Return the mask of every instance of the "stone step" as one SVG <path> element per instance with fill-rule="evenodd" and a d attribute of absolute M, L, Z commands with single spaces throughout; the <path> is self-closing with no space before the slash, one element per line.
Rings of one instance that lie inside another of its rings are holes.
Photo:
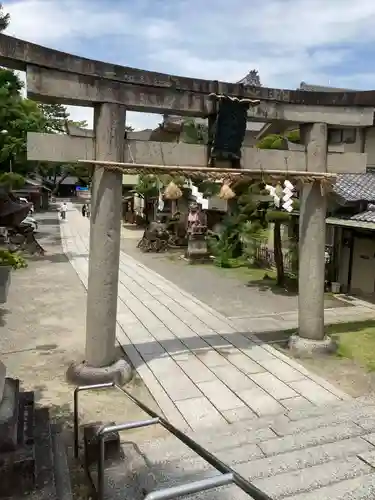
<path fill-rule="evenodd" d="M 224 436 L 218 432 L 214 435 L 211 431 L 205 439 L 200 436 L 197 439 L 192 433 L 191 437 L 197 441 L 202 446 L 208 449 L 213 453 L 219 451 L 227 450 L 246 445 L 256 444 L 279 436 L 269 427 L 264 428 L 251 430 L 247 429 L 240 432 L 235 432 Z M 188 447 L 183 443 L 173 436 L 163 439 L 158 439 L 148 442 L 139 444 L 140 451 L 152 461 L 162 461 L 188 458 L 192 456 L 196 456 L 195 452 Z"/>
<path fill-rule="evenodd" d="M 374 469 L 369 462 L 361 459 L 359 455 L 374 451 L 374 446 L 359 435 L 366 436 L 366 431 L 352 423 L 324 428 L 320 428 L 301 434 L 287 436 L 280 438 L 276 437 L 243 446 L 234 446 L 230 451 L 223 449 L 215 455 L 273 498 L 283 498 L 302 491 L 306 491 L 360 475 L 370 474 Z M 131 469 L 127 469 L 128 459 L 121 462 L 112 463 L 105 469 L 106 499 L 115 498 L 113 492 L 124 492 L 125 485 L 137 484 L 140 491 L 150 492 L 156 488 L 174 486 L 219 474 L 215 469 L 199 457 L 170 460 L 170 455 L 152 459 L 139 448 L 140 457 L 138 462 L 133 459 Z M 233 488 L 220 488 L 220 495 L 235 495 Z M 219 494 L 215 492 L 207 492 L 203 498 L 219 498 L 209 494 Z M 129 454 L 125 450 L 124 458 Z M 223 500 L 227 496 L 220 496 Z"/>
<path fill-rule="evenodd" d="M 375 469 L 362 461 L 358 457 L 354 456 L 338 461 L 332 461 L 325 464 L 311 467 L 297 471 L 282 474 L 254 481 L 255 486 L 262 490 L 275 500 L 284 498 L 299 493 L 317 490 L 315 494 L 319 495 L 319 488 L 345 480 L 373 473 Z"/>
<path fill-rule="evenodd" d="M 375 470 L 368 466 L 356 457 L 351 458 L 339 461 L 334 461 L 324 465 L 312 467 L 296 472 L 283 474 L 256 481 L 251 483 L 274 500 L 290 499 L 292 497 L 299 500 L 315 500 L 320 499 L 333 500 L 337 498 L 329 495 L 322 497 L 321 491 L 325 489 L 332 491 L 341 484 L 349 483 L 349 480 L 357 479 L 359 480 L 357 484 L 361 484 L 365 481 L 370 482 L 375 480 Z M 231 486 L 226 488 L 219 488 L 193 495 L 194 500 L 221 500 L 249 498 L 245 493 L 235 486 Z M 207 473 L 198 477 L 190 476 L 180 477 L 180 481 L 174 480 L 160 484 L 158 489 L 170 486 L 175 486 L 181 484 L 185 484 L 200 479 L 216 476 L 217 473 Z M 362 495 L 353 497 L 349 495 L 338 498 L 345 500 L 362 499 Z M 370 498 L 368 495 L 363 498 Z"/>
<path fill-rule="evenodd" d="M 312 407 L 303 409 L 294 410 L 288 411 L 288 418 L 291 420 L 302 420 L 307 418 L 311 418 L 318 417 L 334 413 L 350 412 L 357 409 L 371 406 L 375 408 L 375 399 L 367 396 L 355 398 L 348 400 L 340 401 L 336 403 Z"/>
<path fill-rule="evenodd" d="M 247 455 L 248 446 L 230 450 L 232 453 L 220 452 L 214 455 L 227 464 L 244 477 L 251 481 L 264 479 L 269 477 L 313 467 L 335 461 L 340 461 L 346 458 L 359 456 L 363 460 L 368 452 L 375 451 L 375 447 L 364 439 L 359 438 L 346 439 L 337 442 L 320 445 L 305 449 L 293 451 L 270 457 L 265 457 L 258 446 L 254 446 L 258 451 L 258 455 Z M 207 472 L 209 476 L 214 472 L 214 468 L 201 458 L 197 456 L 193 458 L 162 463 L 152 463 L 152 471 L 159 484 L 168 481 L 179 481 L 183 475 L 205 477 Z M 148 457 L 145 458 L 149 462 Z"/>
<path fill-rule="evenodd" d="M 191 433 L 191 437 L 218 458 L 275 499 L 289 498 L 297 495 L 300 500 L 311 491 L 319 492 L 345 482 L 356 481 L 357 476 L 369 482 L 375 472 L 375 401 L 362 398 L 322 408 L 315 408 L 279 416 L 247 421 L 223 427 Z M 126 488 L 136 488 L 138 495 L 133 497 L 138 500 L 140 492 L 147 493 L 156 489 L 178 485 L 221 474 L 185 445 L 172 436 L 132 446 L 131 461 L 129 455 L 130 443 L 123 446 L 124 461 L 109 463 L 105 471 L 106 499 L 119 498 Z M 250 498 L 235 486 L 229 486 L 194 495 L 188 498 L 201 499 L 238 499 Z M 133 465 L 127 470 L 128 461 Z"/>
<path fill-rule="evenodd" d="M 373 500 L 375 497 L 375 474 L 366 475 L 332 484 L 307 493 L 306 492 L 288 497 L 288 500 Z"/>
<path fill-rule="evenodd" d="M 358 425 L 368 432 L 375 432 L 375 406 L 368 406 L 361 404 L 354 405 L 348 403 L 341 407 L 341 413 L 335 413 L 331 410 L 322 415 L 308 417 L 291 422 L 287 416 L 281 416 L 271 419 L 260 419 L 229 426 L 223 429 L 208 430 L 188 434 L 197 442 L 213 452 L 240 446 L 244 444 L 254 444 L 275 437 L 281 437 L 291 435 L 301 435 L 317 429 L 323 429 L 328 427 L 335 436 L 335 427 L 338 433 L 346 423 L 351 423 L 353 436 L 360 435 L 362 431 L 358 429 Z M 140 444 L 141 451 L 155 461 L 161 456 L 162 460 L 193 456 L 194 452 L 193 452 L 173 436 Z M 221 440 L 217 439 L 219 434 Z"/>

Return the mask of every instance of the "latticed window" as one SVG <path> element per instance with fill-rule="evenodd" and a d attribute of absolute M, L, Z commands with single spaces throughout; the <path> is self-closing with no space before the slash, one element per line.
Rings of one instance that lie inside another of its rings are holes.
<path fill-rule="evenodd" d="M 356 142 L 356 128 L 342 128 L 340 129 L 329 129 L 328 134 L 328 143 L 333 145 L 336 144 L 350 144 Z"/>

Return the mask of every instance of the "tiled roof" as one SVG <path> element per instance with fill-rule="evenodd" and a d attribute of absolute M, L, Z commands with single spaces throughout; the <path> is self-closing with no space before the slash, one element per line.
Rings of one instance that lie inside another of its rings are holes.
<path fill-rule="evenodd" d="M 375 205 L 368 204 L 368 209 L 364 212 L 356 214 L 350 217 L 350 220 L 358 221 L 363 222 L 368 222 L 375 223 Z"/>
<path fill-rule="evenodd" d="M 364 173 L 362 174 L 345 174 L 339 175 L 333 189 L 335 193 L 346 201 L 351 202 L 367 201 L 368 202 L 375 202 L 375 173 Z"/>
<path fill-rule="evenodd" d="M 375 205 L 369 204 L 367 210 L 363 212 L 357 214 L 351 215 L 336 215 L 332 217 L 328 217 L 326 220 L 326 223 L 345 227 L 358 228 L 364 229 L 375 230 Z"/>

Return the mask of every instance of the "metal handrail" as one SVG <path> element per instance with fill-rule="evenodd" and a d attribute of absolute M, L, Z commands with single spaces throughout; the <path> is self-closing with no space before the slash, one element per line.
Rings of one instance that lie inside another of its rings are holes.
<path fill-rule="evenodd" d="M 96 436 L 99 440 L 98 477 L 98 500 L 103 500 L 104 470 L 104 436 L 110 432 L 133 429 L 143 427 L 150 425 L 159 424 L 167 430 L 223 475 L 231 475 L 231 482 L 233 483 L 255 500 L 273 500 L 267 494 L 263 492 L 195 441 L 168 421 L 135 397 L 131 393 L 119 386 L 114 381 L 109 383 L 81 386 L 75 388 L 74 393 L 74 453 L 76 458 L 78 458 L 79 448 L 79 405 L 78 396 L 79 392 L 86 391 L 114 388 L 126 395 L 129 399 L 147 414 L 152 419 L 143 421 L 134 422 L 112 426 L 102 427 L 96 432 Z M 176 498 L 176 496 L 172 497 L 167 496 L 165 497 L 156 497 L 158 500 L 170 498 Z"/>

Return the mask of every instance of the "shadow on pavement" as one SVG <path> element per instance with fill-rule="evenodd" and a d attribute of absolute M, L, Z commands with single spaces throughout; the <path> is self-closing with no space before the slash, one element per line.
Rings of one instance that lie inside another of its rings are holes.
<path fill-rule="evenodd" d="M 135 366 L 135 368 L 154 359 L 175 355 L 181 353 L 194 353 L 200 360 L 204 362 L 204 357 L 211 352 L 216 352 L 226 358 L 233 353 L 233 347 L 240 349 L 242 348 L 251 349 L 252 345 L 250 341 L 254 339 L 255 334 L 248 332 L 238 332 L 230 334 L 226 334 L 226 338 L 220 335 L 201 335 L 200 337 L 194 336 L 181 339 L 177 338 L 164 340 L 159 342 L 157 340 L 150 342 L 140 343 L 122 344 L 121 347 L 125 353 L 130 352 L 135 347 L 142 358 L 142 362 Z M 276 343 L 283 345 L 287 345 L 289 337 L 297 330 L 295 329 L 284 331 L 270 331 L 255 335 L 260 342 L 254 345 L 259 345 L 263 343 L 271 344 Z M 194 345 L 197 341 L 198 338 L 201 346 L 194 348 Z M 203 341 L 206 345 L 202 346 Z"/>

